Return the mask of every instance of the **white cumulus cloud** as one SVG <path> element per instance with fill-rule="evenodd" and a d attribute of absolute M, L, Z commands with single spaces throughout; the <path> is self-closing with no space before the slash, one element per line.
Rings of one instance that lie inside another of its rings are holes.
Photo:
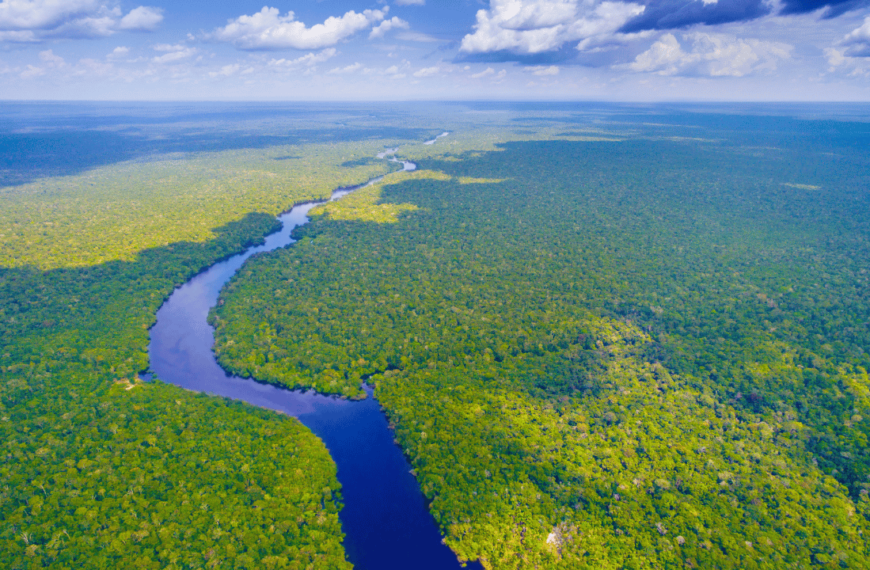
<path fill-rule="evenodd" d="M 870 57 L 870 16 L 867 16 L 862 25 L 845 36 L 837 45 L 844 47 L 842 54 L 847 57 Z"/>
<path fill-rule="evenodd" d="M 261 11 L 250 16 L 244 15 L 228 22 L 227 26 L 217 29 L 210 37 L 215 40 L 230 43 L 240 49 L 247 50 L 272 50 L 289 48 L 307 50 L 319 49 L 332 46 L 345 39 L 384 20 L 388 9 L 376 10 L 365 10 L 361 13 L 350 11 L 339 17 L 329 17 L 322 23 L 308 27 L 302 22 L 295 19 L 295 15 L 292 11 L 282 16 L 277 8 L 263 7 Z"/>
<path fill-rule="evenodd" d="M 393 79 L 400 79 L 406 77 L 405 71 L 409 69 L 412 66 L 408 60 L 403 60 L 401 65 L 393 65 L 384 70 L 383 73 Z"/>
<path fill-rule="evenodd" d="M 151 31 L 163 20 L 162 9 L 143 6 L 135 8 L 125 15 L 115 3 L 102 0 L 1 0 L 0 5 L 0 41 L 11 42 L 34 42 L 57 38 L 89 38 L 109 36 L 119 31 Z"/>
<path fill-rule="evenodd" d="M 182 44 L 159 44 L 152 47 L 156 51 L 163 52 L 163 55 L 152 58 L 152 62 L 160 64 L 173 63 L 188 59 L 197 54 L 198 50 L 195 48 L 189 47 Z"/>
<path fill-rule="evenodd" d="M 65 64 L 65 60 L 61 57 L 53 53 L 53 50 L 50 49 L 39 52 L 39 56 L 40 60 L 46 64 L 51 67 L 63 67 Z"/>
<path fill-rule="evenodd" d="M 159 8 L 141 6 L 132 10 L 119 21 L 119 28 L 123 30 L 136 31 L 154 31 L 163 19 L 163 10 Z"/>
<path fill-rule="evenodd" d="M 507 51 L 519 54 L 535 54 L 559 49 L 566 43 L 615 34 L 620 27 L 633 17 L 645 11 L 642 5 L 630 2 L 586 0 L 491 0 L 489 10 L 478 10 L 476 17 L 475 31 L 463 38 L 460 48 L 465 53 L 480 53 Z"/>
<path fill-rule="evenodd" d="M 409 23 L 397 17 L 395 17 L 382 21 L 380 24 L 373 28 L 370 34 L 369 38 L 376 38 L 383 37 L 389 30 L 397 28 L 406 29 L 410 28 Z"/>
<path fill-rule="evenodd" d="M 640 72 L 648 72 L 664 75 L 723 76 L 740 77 L 759 71 L 774 71 L 779 62 L 790 58 L 793 46 L 784 43 L 738 38 L 732 35 L 694 32 L 683 35 L 684 45 L 691 44 L 691 48 L 687 52 L 672 33 L 665 34 L 646 51 L 638 55 L 633 63 L 615 67 Z"/>
<path fill-rule="evenodd" d="M 125 46 L 118 46 L 111 52 L 106 57 L 110 59 L 115 59 L 125 57 L 129 55 L 129 49 Z"/>
<path fill-rule="evenodd" d="M 864 19 L 863 24 L 846 35 L 831 47 L 826 48 L 824 52 L 830 66 L 829 72 L 837 71 L 846 72 L 852 76 L 870 76 L 870 15 Z"/>
<path fill-rule="evenodd" d="M 339 52 L 334 48 L 328 48 L 316 53 L 309 53 L 303 56 L 293 59 L 288 59 L 284 58 L 278 59 L 272 59 L 269 63 L 270 66 L 285 68 L 294 68 L 303 67 L 314 68 L 317 64 L 322 63 L 332 58 Z"/>

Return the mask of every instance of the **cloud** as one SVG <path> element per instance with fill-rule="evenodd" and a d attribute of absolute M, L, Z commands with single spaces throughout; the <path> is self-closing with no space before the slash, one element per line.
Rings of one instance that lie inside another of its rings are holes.
<path fill-rule="evenodd" d="M 613 34 L 630 20 L 643 12 L 645 8 L 638 3 L 604 0 L 491 0 L 489 10 L 478 10 L 475 31 L 462 39 L 460 51 L 471 54 L 500 53 L 509 53 L 517 55 L 532 55 L 559 50 L 564 44 Z"/>
<path fill-rule="evenodd" d="M 183 44 L 157 44 L 152 47 L 155 51 L 166 52 L 183 50 L 186 46 Z"/>
<path fill-rule="evenodd" d="M 173 63 L 182 60 L 188 59 L 198 53 L 197 49 L 186 46 L 182 44 L 160 44 L 153 46 L 154 51 L 164 52 L 163 55 L 152 58 L 152 62 L 160 64 Z"/>
<path fill-rule="evenodd" d="M 414 5 L 421 6 L 425 4 L 425 0 L 397 0 L 394 2 L 398 5 Z"/>
<path fill-rule="evenodd" d="M 843 14 L 849 11 L 860 9 L 868 6 L 868 0 L 782 0 L 782 8 L 780 13 L 785 15 L 809 13 L 819 10 L 823 10 L 822 15 L 825 18 L 832 18 Z"/>
<path fill-rule="evenodd" d="M 220 77 L 228 77 L 234 75 L 240 71 L 241 65 L 236 63 L 222 66 L 220 70 L 215 72 L 209 72 L 208 75 L 213 78 Z"/>
<path fill-rule="evenodd" d="M 639 72 L 655 73 L 661 75 L 681 75 L 718 77 L 722 76 L 739 77 L 755 72 L 775 69 L 778 62 L 790 58 L 793 46 L 778 42 L 771 42 L 754 39 L 742 39 L 728 34 L 711 34 L 696 32 L 683 35 L 684 42 L 691 43 L 691 51 L 684 51 L 674 34 L 666 33 L 646 51 L 638 55 L 634 62 L 613 67 Z"/>
<path fill-rule="evenodd" d="M 29 64 L 26 69 L 19 74 L 21 78 L 28 79 L 41 76 L 45 74 L 47 69 L 51 69 L 54 70 L 66 67 L 66 63 L 63 58 L 54 54 L 52 50 L 46 50 L 39 52 L 39 59 L 41 60 L 43 67 L 37 67 Z"/>
<path fill-rule="evenodd" d="M 292 11 L 281 17 L 278 8 L 263 7 L 261 11 L 250 16 L 244 15 L 228 22 L 227 26 L 218 29 L 208 37 L 217 41 L 229 43 L 242 50 L 266 50 L 291 49 L 312 50 L 332 46 L 345 39 L 384 20 L 389 7 L 379 10 L 366 10 L 361 13 L 350 11 L 339 17 L 329 17 L 322 23 L 308 27 L 303 23 L 296 20 Z"/>
<path fill-rule="evenodd" d="M 412 66 L 408 60 L 403 60 L 400 65 L 393 65 L 384 70 L 383 73 L 393 79 L 400 79 L 406 77 L 406 73 L 403 72 Z"/>
<path fill-rule="evenodd" d="M 529 67 L 524 71 L 530 72 L 536 76 L 552 76 L 560 74 L 560 69 L 558 66 L 552 65 L 550 66 L 535 66 Z"/>
<path fill-rule="evenodd" d="M 637 32 L 645 30 L 662 30 L 683 28 L 697 24 L 714 25 L 740 21 L 752 20 L 766 15 L 771 12 L 770 2 L 766 0 L 648 0 L 643 13 L 633 18 L 619 30 L 625 33 Z"/>
<path fill-rule="evenodd" d="M 826 48 L 824 52 L 830 66 L 829 72 L 839 71 L 847 73 L 851 76 L 870 76 L 870 16 L 868 16 L 860 26 L 846 35 L 832 47 Z"/>
<path fill-rule="evenodd" d="M 88 76 L 104 77 L 109 76 L 116 71 L 113 64 L 95 60 L 90 58 L 83 58 L 78 61 L 72 75 L 79 77 Z"/>
<path fill-rule="evenodd" d="M 62 1 L 42 0 L 4 0 L 0 5 L 0 30 L 8 31 L 35 30 L 47 30 L 54 29 L 74 20 L 94 15 L 103 9 L 100 3 L 93 0 L 66 0 Z"/>
<path fill-rule="evenodd" d="M 62 67 L 65 65 L 65 60 L 61 57 L 54 54 L 52 49 L 39 52 L 39 56 L 40 60 L 50 67 L 55 67 L 53 68 Z"/>
<path fill-rule="evenodd" d="M 45 71 L 44 69 L 36 67 L 32 65 L 28 65 L 26 69 L 20 73 L 20 77 L 26 79 L 37 77 L 44 75 Z"/>
<path fill-rule="evenodd" d="M 422 68 L 414 73 L 413 72 L 413 76 L 418 78 L 429 77 L 437 74 L 442 70 L 437 66 L 432 67 Z"/>
<path fill-rule="evenodd" d="M 409 31 L 397 33 L 397 38 L 403 41 L 412 41 L 424 43 L 433 43 L 442 42 L 442 40 L 430 35 L 422 33 Z"/>
<path fill-rule="evenodd" d="M 129 48 L 122 46 L 117 46 L 112 52 L 107 55 L 107 58 L 111 59 L 115 59 L 125 57 L 129 54 Z"/>
<path fill-rule="evenodd" d="M 31 31 L 0 31 L 0 42 L 13 43 L 32 43 L 42 41 Z"/>
<path fill-rule="evenodd" d="M 861 76 L 870 77 L 870 60 L 866 57 L 853 57 L 845 56 L 845 49 L 829 48 L 825 48 L 824 53 L 830 65 L 829 72 L 846 72 L 847 76 L 854 77 Z"/>
<path fill-rule="evenodd" d="M 845 36 L 837 45 L 844 48 L 840 56 L 851 57 L 870 57 L 870 15 L 864 21 L 862 25 Z"/>
<path fill-rule="evenodd" d="M 162 20 L 162 9 L 142 6 L 135 8 L 125 15 L 112 3 L 107 4 L 101 0 L 1 0 L 0 5 L 0 41 L 9 42 L 37 42 L 49 39 L 65 38 L 69 39 L 105 37 L 120 31 L 152 31 Z"/>
<path fill-rule="evenodd" d="M 363 67 L 361 63 L 357 62 L 341 68 L 334 68 L 327 73 L 334 74 L 342 74 L 355 72 Z"/>
<path fill-rule="evenodd" d="M 308 67 L 313 67 L 330 59 L 338 53 L 335 48 L 328 48 L 316 53 L 309 53 L 301 57 L 289 60 L 284 58 L 280 59 L 272 59 L 269 63 L 270 66 L 289 68 Z"/>
<path fill-rule="evenodd" d="M 410 28 L 409 23 L 397 17 L 391 18 L 393 19 L 385 20 L 373 28 L 369 36 L 370 39 L 383 37 L 389 30 L 396 28 L 406 29 Z"/>
<path fill-rule="evenodd" d="M 481 72 L 472 75 L 471 77 L 476 79 L 485 77 L 489 75 L 494 75 L 495 71 L 492 67 L 488 67 L 487 69 Z"/>
<path fill-rule="evenodd" d="M 123 30 L 134 31 L 154 31 L 163 19 L 163 10 L 159 8 L 141 6 L 132 10 L 120 20 L 119 28 Z"/>

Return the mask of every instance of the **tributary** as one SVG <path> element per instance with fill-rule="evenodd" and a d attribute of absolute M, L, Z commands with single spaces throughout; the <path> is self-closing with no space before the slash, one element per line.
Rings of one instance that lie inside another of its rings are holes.
<path fill-rule="evenodd" d="M 441 537 L 409 465 L 398 446 L 378 403 L 367 388 L 368 398 L 359 402 L 309 392 L 292 391 L 229 375 L 218 365 L 213 352 L 214 330 L 207 322 L 208 311 L 217 303 L 220 290 L 250 256 L 292 244 L 291 231 L 308 222 L 307 213 L 318 203 L 305 203 L 278 217 L 283 224 L 282 229 L 266 237 L 266 242 L 216 264 L 178 288 L 158 311 L 149 346 L 151 371 L 161 380 L 188 389 L 244 401 L 253 405 L 283 412 L 296 417 L 323 440 L 337 465 L 344 503 L 340 514 L 348 558 L 358 570 L 423 569 L 438 570 L 460 568 L 455 556 L 441 541 Z M 334 191 L 331 200 L 338 199 L 359 187 Z M 417 168 L 413 163 L 404 162 L 405 171 Z M 482 568 L 476 562 L 467 567 Z"/>

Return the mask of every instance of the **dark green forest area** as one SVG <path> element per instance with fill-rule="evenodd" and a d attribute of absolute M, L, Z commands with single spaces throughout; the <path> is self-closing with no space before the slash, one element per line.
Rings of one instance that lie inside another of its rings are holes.
<path fill-rule="evenodd" d="M 217 329 L 217 352 L 224 367 L 265 380 L 352 394 L 364 378 L 372 382 L 450 546 L 464 559 L 482 559 L 488 568 L 864 568 L 868 565 L 870 369 L 867 286 L 870 263 L 867 134 L 862 124 L 708 116 L 686 138 L 666 137 L 667 129 L 648 128 L 619 142 L 513 142 L 497 152 L 463 153 L 418 163 L 434 174 L 383 187 L 383 203 L 412 204 L 392 224 L 353 220 L 337 202 L 301 231 L 297 246 L 255 258 L 229 285 L 211 319 Z"/>

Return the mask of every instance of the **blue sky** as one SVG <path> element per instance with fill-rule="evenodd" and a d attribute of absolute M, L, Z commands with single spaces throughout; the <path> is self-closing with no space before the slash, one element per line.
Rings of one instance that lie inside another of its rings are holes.
<path fill-rule="evenodd" d="M 870 0 L 358 0 L 258 1 L 72 0 L 0 0 L 0 98 L 10 100 L 56 99 L 125 100 L 339 100 L 452 99 L 535 100 L 794 100 L 870 101 Z"/>

